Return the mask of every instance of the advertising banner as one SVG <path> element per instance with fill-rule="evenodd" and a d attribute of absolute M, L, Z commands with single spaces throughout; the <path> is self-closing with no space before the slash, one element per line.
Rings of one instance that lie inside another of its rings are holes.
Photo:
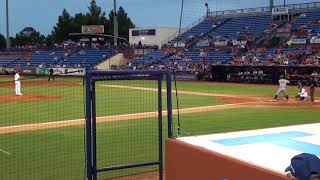
<path fill-rule="evenodd" d="M 207 41 L 203 41 L 201 42 L 197 42 L 197 46 L 202 47 L 208 47 L 209 46 L 209 42 Z"/>
<path fill-rule="evenodd" d="M 272 15 L 285 15 L 289 13 L 289 11 L 288 7 L 274 7 L 276 8 L 272 8 Z"/>
<path fill-rule="evenodd" d="M 247 43 L 247 41 L 233 41 L 233 45 L 235 46 L 240 45 L 246 45 Z"/>
<path fill-rule="evenodd" d="M 82 33 L 85 34 L 103 34 L 104 32 L 104 26 L 102 25 L 90 25 L 86 26 L 82 26 Z"/>
<path fill-rule="evenodd" d="M 65 68 L 52 68 L 54 72 L 53 74 L 56 75 L 66 75 L 67 73 L 67 69 Z"/>
<path fill-rule="evenodd" d="M 132 36 L 155 36 L 156 34 L 156 29 L 144 29 L 140 30 L 132 30 Z"/>
<path fill-rule="evenodd" d="M 22 70 L 22 74 L 29 75 L 35 75 L 36 73 L 36 69 L 34 68 L 28 68 L 30 67 L 26 68 Z"/>
<path fill-rule="evenodd" d="M 320 44 L 320 38 L 312 38 L 310 41 L 310 43 L 315 44 Z"/>
<path fill-rule="evenodd" d="M 79 69 L 75 68 L 69 68 L 71 69 L 67 69 L 67 73 L 68 75 L 77 76 L 84 76 L 85 74 L 85 69 L 83 68 L 77 68 Z"/>
<path fill-rule="evenodd" d="M 290 33 L 291 32 L 290 28 L 278 28 L 277 31 L 277 33 Z"/>
<path fill-rule="evenodd" d="M 45 68 L 36 68 L 36 74 L 39 75 L 49 75 L 49 69 Z"/>
<path fill-rule="evenodd" d="M 293 44 L 306 44 L 307 40 L 308 39 L 292 39 Z"/>
<path fill-rule="evenodd" d="M 214 46 L 227 46 L 227 41 L 216 41 L 215 43 L 214 41 Z"/>

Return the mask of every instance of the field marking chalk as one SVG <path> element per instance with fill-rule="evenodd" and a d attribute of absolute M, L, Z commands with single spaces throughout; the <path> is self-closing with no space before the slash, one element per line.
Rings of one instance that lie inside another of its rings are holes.
<path fill-rule="evenodd" d="M 9 134 L 11 133 L 22 132 L 40 130 L 57 128 L 77 126 L 86 124 L 84 119 L 76 119 L 74 120 L 58 121 L 52 122 L 36 123 L 19 125 L 0 127 L 0 134 Z M 158 116 L 158 112 L 146 112 L 129 114 L 115 115 L 108 116 L 102 117 L 97 117 L 97 123 L 113 122 L 117 121 L 130 120 L 135 120 L 149 118 L 154 118 Z M 230 104 L 210 106 L 195 107 L 189 108 L 180 109 L 180 114 L 187 114 L 205 112 L 211 112 L 220 110 L 240 108 L 245 107 L 249 105 L 250 107 L 250 103 L 238 103 L 234 104 Z M 168 116 L 167 115 L 167 111 L 162 111 L 164 117 Z M 173 115 L 177 115 L 177 110 L 172 110 Z"/>
<path fill-rule="evenodd" d="M 238 97 L 242 95 L 232 95 L 228 94 L 214 93 L 198 92 L 194 91 L 178 90 L 179 95 L 180 94 L 195 95 L 201 96 L 218 97 Z M 134 86 L 116 85 L 97 85 L 101 87 L 116 88 L 125 89 L 136 90 L 149 91 L 153 91 L 157 92 L 159 90 L 156 88 L 140 87 Z M 166 90 L 162 90 L 162 92 L 166 92 Z M 174 89 L 173 91 L 172 89 L 172 93 L 175 93 Z"/>
<path fill-rule="evenodd" d="M 1 149 L 0 148 L 0 152 L 1 152 L 7 155 L 11 155 L 12 154 L 8 152 Z"/>

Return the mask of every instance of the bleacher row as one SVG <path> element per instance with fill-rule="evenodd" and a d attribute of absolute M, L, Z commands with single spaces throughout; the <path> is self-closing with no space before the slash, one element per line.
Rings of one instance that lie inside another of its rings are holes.
<path fill-rule="evenodd" d="M 320 20 L 320 12 L 312 12 L 308 13 L 305 13 L 301 15 L 296 18 L 292 28 L 294 29 L 298 29 L 303 26 L 308 30 L 309 30 L 315 33 L 318 32 L 320 32 L 320 23 L 318 22 L 316 22 Z M 311 23 L 309 23 L 313 21 L 315 22 Z"/>
<path fill-rule="evenodd" d="M 213 36 L 218 36 L 226 38 L 233 39 L 238 35 L 245 35 L 249 30 L 255 38 L 256 37 L 262 36 L 267 29 L 272 27 L 269 26 L 272 22 L 272 18 L 271 14 L 267 15 L 260 15 L 241 17 L 237 17 L 232 19 L 228 19 L 206 18 L 201 22 L 171 41 L 171 43 L 180 41 L 185 42 L 195 37 L 200 36 L 203 34 L 207 34 Z M 183 62 L 186 63 L 191 62 L 186 60 L 186 57 L 192 57 L 192 63 L 197 63 L 201 59 L 199 49 L 183 51 L 183 57 L 176 58 L 167 54 L 163 51 L 152 52 L 148 54 L 142 58 L 135 58 L 132 63 L 134 65 L 143 64 L 164 63 L 168 63 L 171 59 L 175 59 L 179 62 Z M 297 29 L 303 26 L 308 30 L 313 32 L 320 33 L 320 11 L 316 12 L 310 12 L 297 15 L 293 21 L 292 29 L 296 28 Z M 206 62 L 209 63 L 216 62 L 225 63 L 237 56 L 225 51 L 219 51 L 212 49 L 207 52 L 206 57 Z M 270 48 L 266 52 L 260 53 L 259 58 L 262 61 L 266 61 L 269 55 L 275 56 L 277 52 L 277 48 Z M 284 54 L 289 54 L 293 53 L 298 54 L 306 53 L 306 49 L 290 48 L 283 48 Z M 251 55 L 256 53 L 250 51 L 241 55 Z M 314 24 L 310 23 L 310 21 L 319 22 Z M 216 26 L 219 21 L 219 27 Z"/>
<path fill-rule="evenodd" d="M 0 66 L 9 67 L 14 67 L 18 66 L 23 67 L 27 66 L 36 67 L 42 65 L 49 67 L 50 66 L 58 67 L 56 66 L 77 67 L 90 67 L 94 66 L 103 60 L 108 59 L 112 56 L 112 53 L 106 50 L 87 50 L 76 52 L 66 54 L 63 50 L 59 51 L 41 51 L 33 52 L 30 59 L 24 59 L 10 58 L 0 59 Z"/>
<path fill-rule="evenodd" d="M 258 16 L 240 17 L 232 19 L 223 24 L 222 26 L 211 33 L 214 36 L 218 35 L 230 38 L 236 38 L 236 35 L 245 35 L 246 31 L 250 31 L 254 36 L 259 36 L 263 33 L 265 29 L 267 29 L 272 20 L 272 18 L 269 14 L 269 16 L 263 15 L 265 16 Z M 246 30 L 246 27 L 250 27 L 250 28 Z"/>
<path fill-rule="evenodd" d="M 184 33 L 183 33 L 179 36 L 172 40 L 172 42 L 184 41 L 192 38 L 201 34 L 205 34 L 210 32 L 213 27 L 219 25 L 217 24 L 222 24 L 224 21 L 224 19 L 219 19 L 221 20 L 215 19 L 210 19 L 206 18 L 201 22 Z"/>
<path fill-rule="evenodd" d="M 174 55 L 170 55 L 161 50 L 150 53 L 148 55 L 141 59 L 142 58 L 137 58 L 132 61 L 132 65 L 145 64 L 164 63 L 164 64 L 169 63 L 172 59 L 176 60 L 180 63 L 199 63 L 199 62 L 201 58 L 199 49 L 196 49 L 192 51 L 183 51 L 182 56 L 183 57 L 174 57 Z M 237 54 L 233 54 L 212 50 L 207 53 L 205 58 L 207 63 L 216 63 L 218 62 L 222 64 L 226 64 L 229 60 L 232 60 L 238 56 Z M 259 53 L 260 55 L 256 55 L 257 53 L 251 52 L 249 51 L 244 55 L 249 56 L 253 55 L 259 58 L 259 60 L 263 63 L 268 60 L 268 56 L 270 55 L 275 58 L 277 53 L 278 48 L 272 48 L 266 50 L 268 51 Z M 289 54 L 300 54 L 307 53 L 307 49 L 295 48 L 282 48 L 283 52 L 288 55 Z M 191 57 L 192 61 L 188 61 L 187 58 Z"/>

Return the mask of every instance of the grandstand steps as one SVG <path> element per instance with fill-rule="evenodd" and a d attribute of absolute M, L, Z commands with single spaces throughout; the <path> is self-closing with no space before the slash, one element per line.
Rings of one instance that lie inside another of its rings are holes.
<path fill-rule="evenodd" d="M 124 53 L 119 53 L 115 55 L 108 59 L 106 59 L 104 60 L 95 67 L 99 70 L 111 70 L 113 66 L 118 66 L 116 67 L 122 66 L 128 64 L 128 63 L 130 60 L 126 58 L 125 57 Z"/>
<path fill-rule="evenodd" d="M 223 19 L 225 20 L 221 21 L 220 20 L 221 24 L 217 24 L 216 27 L 213 28 L 208 32 L 202 35 L 202 37 L 206 36 L 211 36 L 211 34 L 212 34 L 218 29 L 224 25 L 226 23 L 232 19 Z M 196 46 L 197 39 L 198 41 L 199 39 L 200 38 L 201 40 L 201 37 L 194 37 L 195 38 L 193 38 L 190 40 L 186 42 L 186 47 L 192 46 Z"/>

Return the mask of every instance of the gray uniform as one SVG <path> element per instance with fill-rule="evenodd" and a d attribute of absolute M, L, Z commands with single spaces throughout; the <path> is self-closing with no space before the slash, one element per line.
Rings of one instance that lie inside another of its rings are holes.
<path fill-rule="evenodd" d="M 290 84 L 290 81 L 289 81 L 285 79 L 280 79 L 279 82 L 279 88 L 276 93 L 276 95 L 280 95 L 278 94 L 283 93 L 287 96 L 288 96 L 287 90 L 286 89 L 288 84 Z"/>

